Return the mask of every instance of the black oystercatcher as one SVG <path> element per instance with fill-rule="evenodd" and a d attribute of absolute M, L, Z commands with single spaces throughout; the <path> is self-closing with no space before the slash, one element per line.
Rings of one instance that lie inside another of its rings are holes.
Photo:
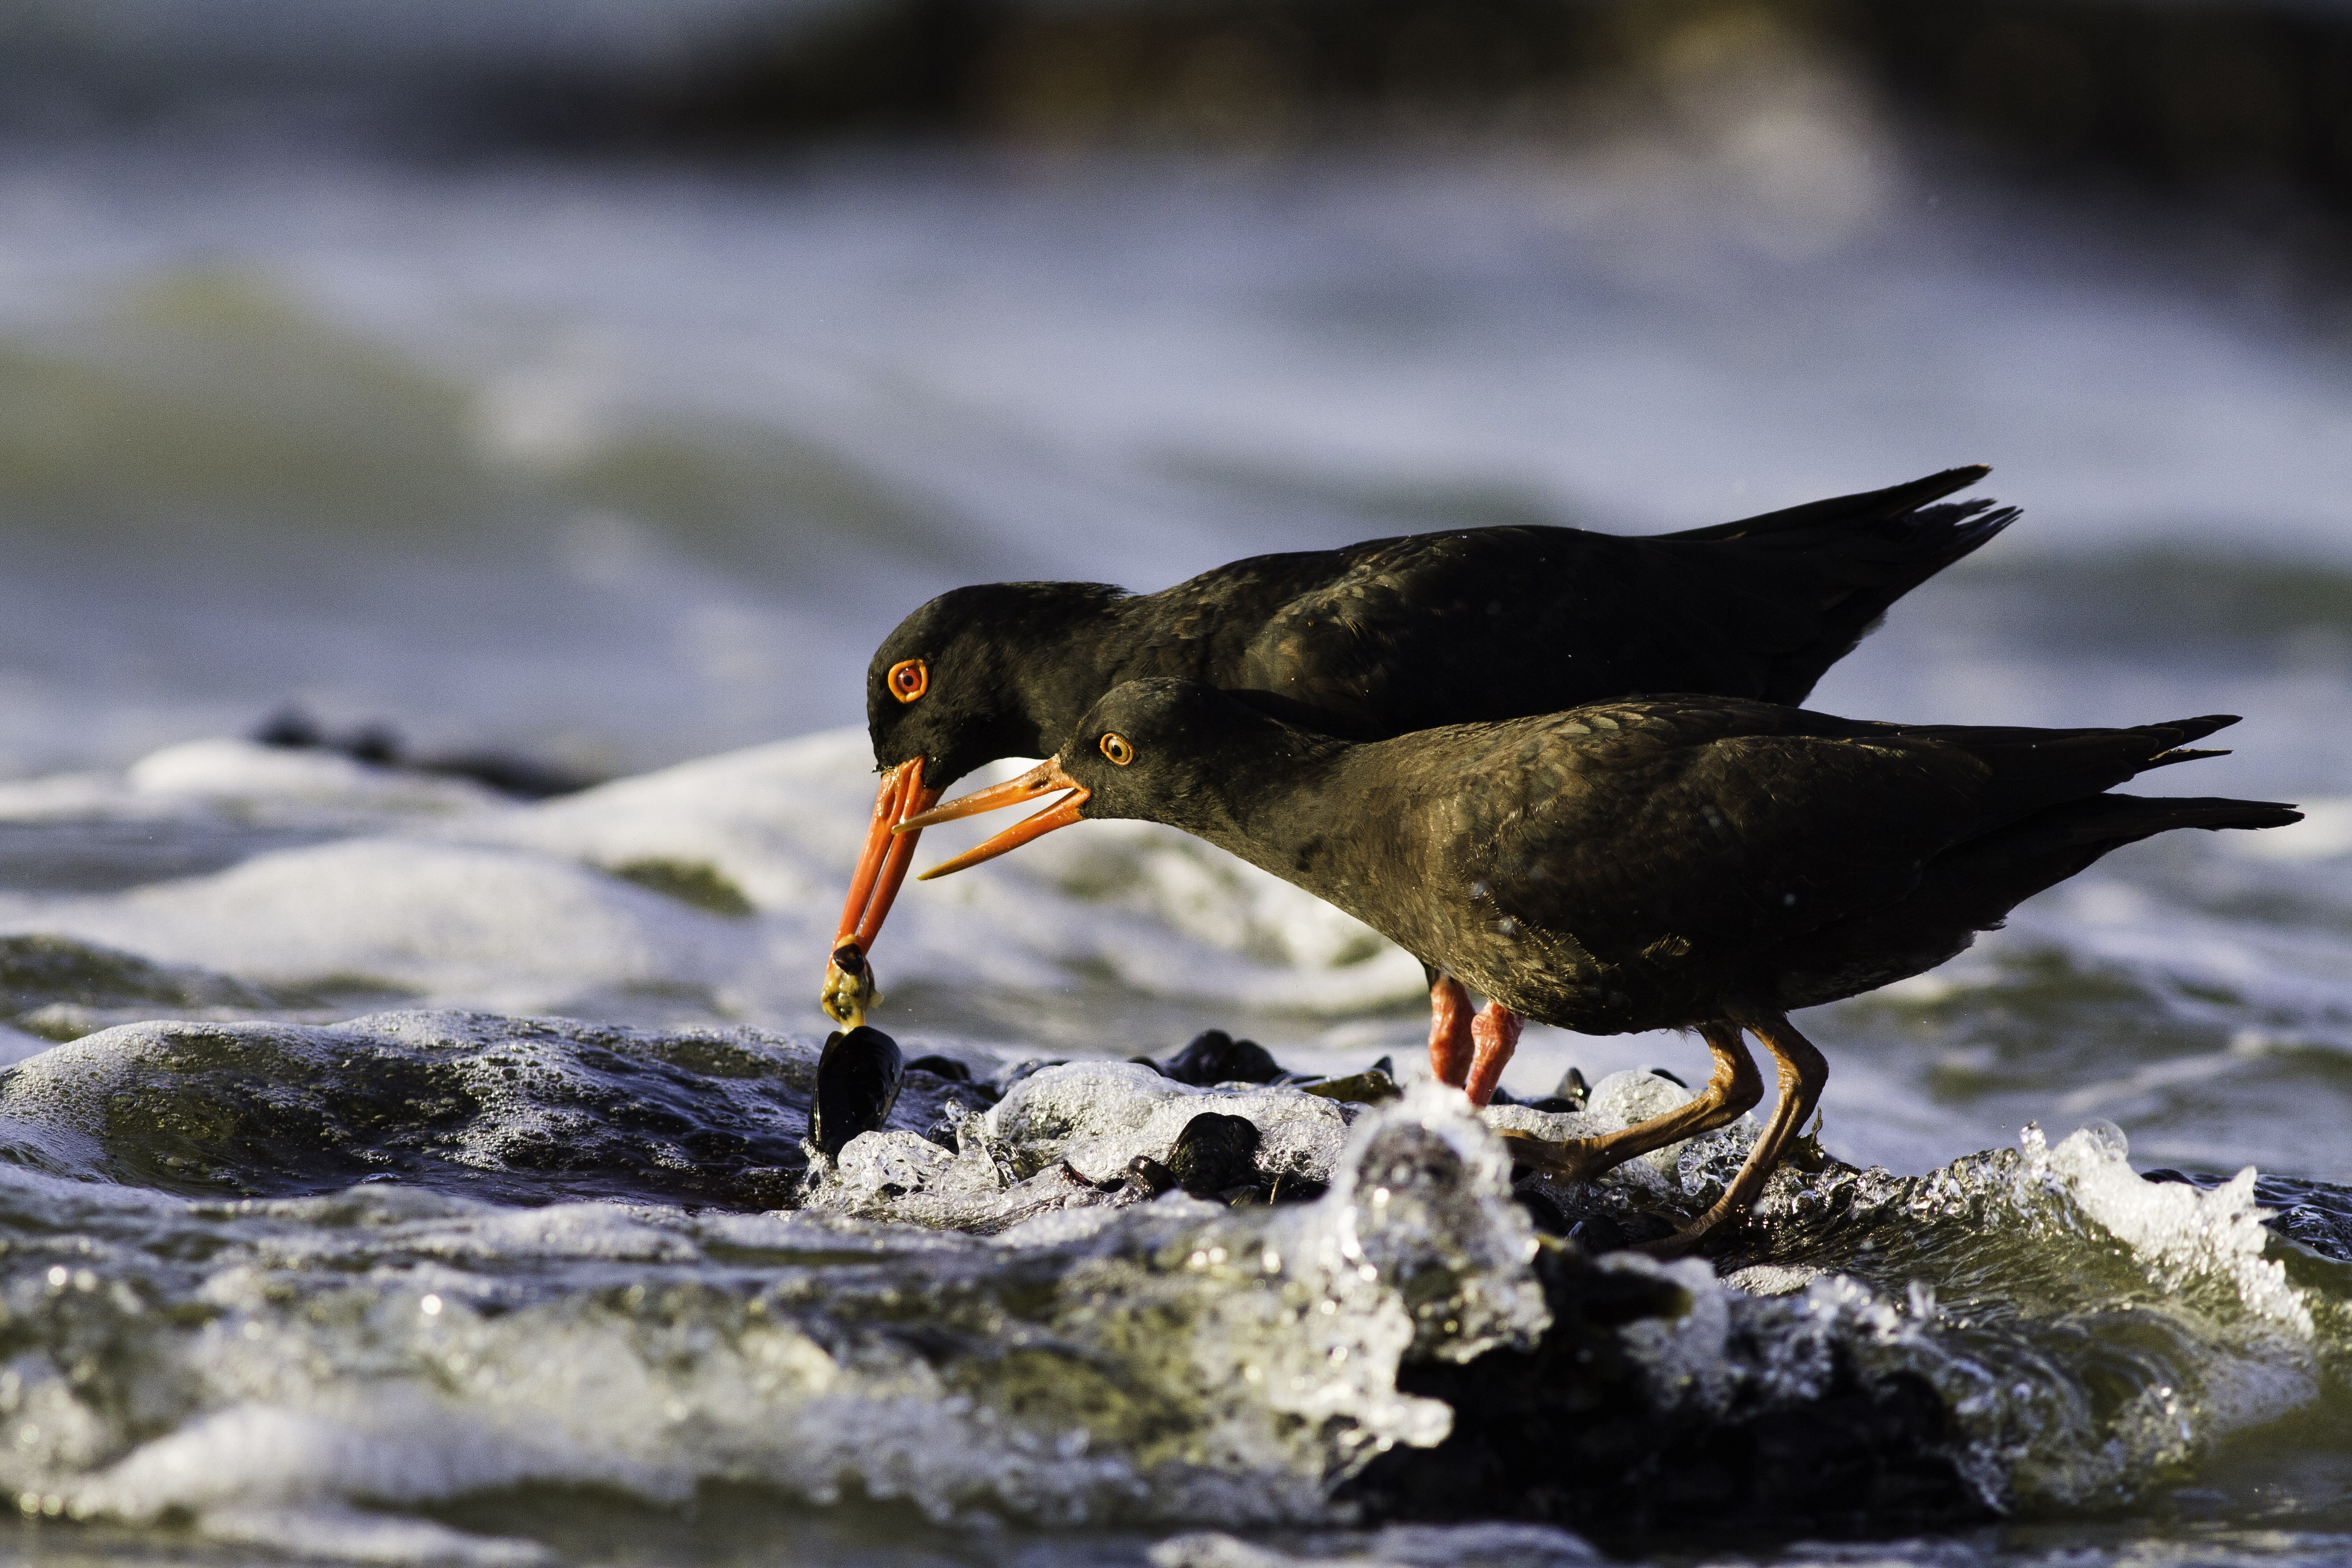
<path fill-rule="evenodd" d="M 1754 1033 L 1780 1066 L 1780 1097 L 1769 1121 L 1733 1185 L 1680 1244 L 1747 1206 L 1815 1102 L 1827 1067 L 1785 1016 L 1923 972 L 1958 952 L 2022 900 L 2125 844 L 2177 827 L 2265 827 L 2300 819 L 2289 805 L 2221 799 L 2147 798 L 2102 793 L 2143 771 L 2221 752 L 2179 749 L 2235 720 L 2212 716 L 2114 731 L 1885 725 L 1723 697 L 1677 696 L 1595 704 L 1538 718 L 1444 727 L 1364 744 L 1290 727 L 1199 682 L 1155 679 L 1122 686 L 1094 707 L 1056 756 L 1020 780 L 938 807 L 910 827 L 1066 789 L 1060 805 L 925 875 L 961 868 L 1068 821 L 1096 816 L 1160 821 L 1201 837 L 1349 910 L 1423 960 L 1471 981 L 1507 1010 L 1508 1027 L 1483 1033 L 1468 1084 L 1482 1103 L 1512 1050 L 1518 1014 L 1588 1034 L 1693 1027 L 1713 1050 L 1717 1069 L 1704 1094 L 1672 1113 L 1604 1137 L 1563 1144 L 1514 1138 L 1520 1159 L 1580 1178 L 1734 1120 L 1762 1098 L 1742 1031 Z"/>
<path fill-rule="evenodd" d="M 1535 525 L 1454 531 L 1237 561 L 1149 596 L 1089 583 L 1015 583 L 959 588 L 917 609 L 880 646 L 868 670 L 869 727 L 881 781 L 871 826 L 843 912 L 822 1004 L 836 1021 L 855 1026 L 874 992 L 866 957 L 905 876 L 915 837 L 891 833 L 971 769 L 1002 757 L 1046 755 L 1097 699 L 1125 680 L 1164 675 L 1204 680 L 1275 716 L 1325 734 L 1370 741 L 1440 724 L 1512 718 L 1643 691 L 1702 691 L 1796 703 L 1904 593 L 1990 540 L 2017 515 L 1984 500 L 1934 504 L 1990 471 L 1974 465 L 1894 487 L 1681 533 L 1635 539 Z M 1442 1075 L 1457 1083 L 1469 1060 L 1467 997 L 1453 979 L 1433 974 L 1433 1052 Z"/>

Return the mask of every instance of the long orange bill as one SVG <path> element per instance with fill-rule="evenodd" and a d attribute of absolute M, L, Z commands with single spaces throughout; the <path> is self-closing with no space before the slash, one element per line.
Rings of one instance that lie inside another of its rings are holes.
<path fill-rule="evenodd" d="M 926 759 L 919 755 L 883 776 L 861 857 L 847 895 L 835 944 L 836 950 L 852 942 L 861 952 L 870 948 L 907 875 L 920 831 L 899 834 L 895 831 L 905 819 L 928 809 L 944 791 L 926 787 L 921 779 Z"/>
<path fill-rule="evenodd" d="M 1019 805 L 1056 791 L 1071 792 L 1053 805 L 970 850 L 929 868 L 916 879 L 926 881 L 995 858 L 1051 831 L 1081 820 L 1080 812 L 1090 793 L 1063 771 L 1058 760 L 1053 758 L 1010 783 L 981 790 L 902 820 L 896 831 L 909 839 L 923 827 L 1009 805 Z"/>

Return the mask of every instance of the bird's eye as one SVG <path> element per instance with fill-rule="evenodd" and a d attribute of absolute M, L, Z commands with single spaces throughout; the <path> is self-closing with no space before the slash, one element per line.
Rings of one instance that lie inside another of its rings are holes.
<path fill-rule="evenodd" d="M 923 659 L 904 660 L 892 667 L 885 679 L 894 698 L 902 703 L 911 703 L 922 696 L 928 689 L 928 665 Z"/>
<path fill-rule="evenodd" d="M 1099 742 L 1101 752 L 1113 764 L 1125 767 L 1134 760 L 1134 748 L 1124 737 L 1115 732 L 1104 734 Z"/>

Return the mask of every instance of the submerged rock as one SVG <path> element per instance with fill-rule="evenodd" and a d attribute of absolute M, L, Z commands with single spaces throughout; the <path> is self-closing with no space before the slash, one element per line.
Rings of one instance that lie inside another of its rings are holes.
<path fill-rule="evenodd" d="M 800 1144 L 815 1097 L 820 1053 L 813 1042 L 747 1029 L 655 1032 L 562 1020 L 411 1011 L 381 1014 L 331 1026 L 256 1022 L 160 1022 L 115 1026 L 57 1047 L 0 1072 L 0 1162 L 53 1174 L 200 1196 L 283 1197 L 336 1190 L 360 1182 L 420 1184 L 482 1198 L 532 1205 L 586 1196 L 764 1208 L 793 1203 L 806 1163 Z M 987 1103 L 986 1091 L 925 1075 L 912 1079 L 890 1111 L 890 1126 L 919 1138 Z"/>
<path fill-rule="evenodd" d="M 236 978 L 188 966 L 158 964 L 131 953 L 51 934 L 23 933 L 0 936 L 0 1016 L 13 1018 L 18 1027 L 50 1039 L 69 1040 L 115 1023 L 150 1018 L 158 1011 L 194 1011 L 233 1016 L 315 1004 L 314 998 L 281 995 Z"/>

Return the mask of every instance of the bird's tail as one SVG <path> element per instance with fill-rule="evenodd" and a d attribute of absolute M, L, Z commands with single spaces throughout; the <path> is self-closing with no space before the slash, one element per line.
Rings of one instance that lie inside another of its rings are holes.
<path fill-rule="evenodd" d="M 1967 948 L 1976 932 L 2000 928 L 2016 904 L 2070 878 L 2116 848 L 2176 828 L 2257 829 L 2284 826 L 2303 819 L 2300 811 L 2289 805 L 2220 798 L 2156 798 L 2101 794 L 2040 811 L 1928 860 L 1916 889 L 1895 905 L 1801 938 L 1783 950 L 1782 1004 L 1790 1007 L 1817 1005 L 1928 969 Z M 1858 941 L 1874 957 L 1872 970 L 1855 971 L 1852 958 Z"/>
<path fill-rule="evenodd" d="M 1990 471 L 1987 466 L 1972 464 L 1875 491 L 1821 500 L 1741 521 L 1662 536 L 1732 550 L 1761 579 L 1779 579 L 1813 601 L 1819 630 L 1780 661 L 1764 695 L 1775 702 L 1799 703 L 1823 672 L 1872 630 L 1893 603 L 1928 578 L 1989 542 L 2019 517 L 2019 510 L 1983 500 L 1944 503 L 1942 498 L 1974 484 Z"/>
<path fill-rule="evenodd" d="M 1980 805 L 1986 831 L 2036 812 L 2086 800 L 2155 768 L 2229 754 L 2225 749 L 2195 748 L 2190 743 L 2238 721 L 2232 715 L 2208 715 L 2126 728 L 2063 730 L 1968 726 L 1906 726 L 1910 733 L 1930 736 L 1969 752 L 1987 765 L 1990 774 Z"/>
<path fill-rule="evenodd" d="M 2035 814 L 1955 850 L 1929 869 L 1929 880 L 1945 882 L 1955 903 L 1982 906 L 1956 910 L 1979 930 L 1998 923 L 2016 903 L 2078 873 L 2115 849 L 2174 829 L 2259 829 L 2282 826 L 2302 820 L 2303 814 L 2292 805 L 2212 797 L 2150 797 L 2109 794 L 2071 802 Z"/>

